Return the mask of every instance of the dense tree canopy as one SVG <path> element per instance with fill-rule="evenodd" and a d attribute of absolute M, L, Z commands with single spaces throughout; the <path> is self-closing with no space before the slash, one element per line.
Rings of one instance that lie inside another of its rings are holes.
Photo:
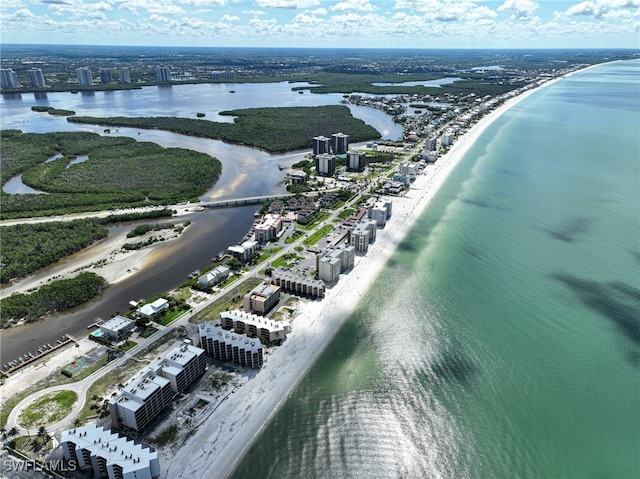
<path fill-rule="evenodd" d="M 21 174 L 24 184 L 47 194 L 9 194 L 2 192 L 2 218 L 56 214 L 155 204 L 165 204 L 197 198 L 218 179 L 221 169 L 219 160 L 205 154 L 181 148 L 163 148 L 153 143 L 139 142 L 127 137 L 102 137 L 96 134 L 83 132 L 70 132 L 39 134 L 26 134 L 13 130 L 0 131 L 2 146 L 0 161 L 2 186 L 14 176 Z"/>
<path fill-rule="evenodd" d="M 380 138 L 379 132 L 359 119 L 353 117 L 348 107 L 341 105 L 330 106 L 307 107 L 257 108 L 225 111 L 220 114 L 236 117 L 234 123 L 223 123 L 197 119 L 166 117 L 149 117 L 139 118 L 117 117 L 106 118 L 88 117 L 69 117 L 68 121 L 72 122 L 136 128 L 161 129 L 181 134 L 222 140 L 230 143 L 239 144 L 260 148 L 272 152 L 281 152 L 312 147 L 312 137 L 340 132 L 349 134 L 351 143 Z"/>
<path fill-rule="evenodd" d="M 0 307 L 2 311 L 1 321 L 3 326 L 9 321 L 22 319 L 30 321 L 45 315 L 63 311 L 73 308 L 86 302 L 93 298 L 109 286 L 105 279 L 91 272 L 84 272 L 73 278 L 64 280 L 59 280 L 43 286 L 31 294 L 14 294 L 0 301 Z"/>
<path fill-rule="evenodd" d="M 2 248 L 0 252 L 0 261 L 2 265 L 1 282 L 5 283 L 15 278 L 23 277 L 39 269 L 54 263 L 62 258 L 80 250 L 97 240 L 107 236 L 108 230 L 96 220 L 76 220 L 78 221 L 23 224 L 2 227 Z"/>

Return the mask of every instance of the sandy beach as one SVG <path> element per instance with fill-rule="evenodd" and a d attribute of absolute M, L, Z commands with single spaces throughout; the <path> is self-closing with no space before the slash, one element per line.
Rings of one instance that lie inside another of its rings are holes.
<path fill-rule="evenodd" d="M 293 323 L 293 330 L 283 345 L 273 349 L 261 370 L 226 399 L 211 417 L 194 432 L 178 451 L 160 451 L 162 478 L 193 478 L 226 477 L 231 473 L 237 461 L 242 458 L 263 427 L 286 399 L 322 351 L 329 343 L 345 320 L 353 313 L 362 297 L 377 277 L 401 241 L 465 154 L 486 128 L 502 114 L 536 90 L 529 90 L 516 97 L 512 98 L 483 118 L 456 141 L 451 150 L 434 165 L 429 165 L 423 175 L 418 176 L 405 197 L 393 198 L 393 215 L 384 229 L 378 230 L 376 242 L 370 246 L 366 255 L 357 257 L 354 269 L 340 278 L 339 282 L 328 291 L 324 300 L 303 302 Z"/>
<path fill-rule="evenodd" d="M 142 268 L 153 251 L 165 242 L 179 238 L 180 234 L 172 229 L 151 231 L 142 236 L 127 239 L 126 232 L 103 239 L 70 256 L 63 259 L 53 266 L 45 268 L 13 284 L 3 287 L 0 291 L 0 299 L 15 293 L 24 293 L 30 290 L 41 286 L 54 279 L 68 279 L 84 271 L 93 272 L 103 277 L 108 283 L 113 284 L 124 280 Z M 127 251 L 123 249 L 124 243 L 135 243 L 145 241 L 152 237 L 163 240 L 140 249 Z M 30 222 L 51 221 L 55 220 L 64 221 L 65 219 L 61 217 L 29 220 Z M 178 210 L 180 215 L 188 214 L 194 212 L 183 208 Z M 107 212 L 88 216 L 108 216 Z M 156 223 L 159 221 L 151 220 L 148 223 Z M 4 224 L 13 224 L 8 222 Z"/>

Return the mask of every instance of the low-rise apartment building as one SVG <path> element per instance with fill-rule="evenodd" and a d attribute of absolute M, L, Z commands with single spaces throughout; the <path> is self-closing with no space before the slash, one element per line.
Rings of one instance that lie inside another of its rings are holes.
<path fill-rule="evenodd" d="M 224 361 L 229 361 L 239 365 L 254 368 L 260 368 L 263 364 L 264 360 L 262 343 L 259 338 L 250 338 L 246 335 L 224 330 L 220 325 L 216 325 L 212 323 L 202 323 L 199 327 L 200 345 L 209 354 L 215 358 Z"/>
<path fill-rule="evenodd" d="M 324 297 L 326 288 L 325 283 L 321 281 L 304 274 L 282 268 L 277 268 L 272 271 L 272 282 L 286 292 L 298 294 L 305 296 L 317 297 L 319 298 Z"/>
<path fill-rule="evenodd" d="M 254 229 L 255 240 L 259 243 L 264 243 L 276 240 L 280 231 L 282 230 L 282 219 L 280 215 L 272 214 L 268 214 L 263 217 L 261 222 L 256 225 Z"/>
<path fill-rule="evenodd" d="M 249 313 L 254 312 L 261 315 L 265 315 L 279 302 L 280 292 L 280 287 L 266 282 L 256 287 L 244 296 L 244 310 Z"/>
<path fill-rule="evenodd" d="M 220 323 L 222 328 L 226 330 L 233 330 L 237 333 L 246 335 L 251 338 L 259 338 L 263 340 L 274 342 L 284 339 L 290 331 L 290 326 L 288 322 L 281 321 L 277 322 L 263 317 L 238 310 L 220 312 Z"/>
<path fill-rule="evenodd" d="M 66 460 L 73 461 L 82 470 L 93 470 L 94 477 L 98 478 L 107 477 L 111 479 L 152 479 L 160 476 L 160 469 L 157 451 L 153 449 L 134 442 L 109 431 L 100 426 L 92 424 L 62 432 L 60 443 Z"/>

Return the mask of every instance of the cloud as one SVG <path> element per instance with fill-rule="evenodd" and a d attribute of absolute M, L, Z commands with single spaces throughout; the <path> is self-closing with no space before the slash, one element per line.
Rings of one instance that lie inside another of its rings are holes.
<path fill-rule="evenodd" d="M 310 11 L 311 14 L 316 15 L 325 15 L 328 13 L 326 9 L 322 7 Z"/>
<path fill-rule="evenodd" d="M 319 5 L 319 0 L 257 0 L 256 5 L 262 8 L 273 8 L 296 9 L 301 9 L 308 8 Z"/>
<path fill-rule="evenodd" d="M 2 2 L 1 1 L 0 10 L 15 10 L 23 8 L 27 8 L 27 6 L 24 2 L 23 0 L 6 0 Z"/>
<path fill-rule="evenodd" d="M 7 18 L 11 21 L 19 21 L 31 19 L 35 17 L 36 17 L 30 10 L 26 8 L 21 8 L 23 9 L 19 9 Z"/>
<path fill-rule="evenodd" d="M 425 20 L 429 20 L 443 22 L 453 22 L 476 21 L 483 19 L 494 19 L 498 14 L 486 6 L 472 0 L 396 0 L 394 9 L 409 10 L 416 12 L 422 12 Z"/>
<path fill-rule="evenodd" d="M 51 13 L 58 16 L 68 16 L 73 19 L 81 18 L 85 16 L 90 18 L 103 20 L 106 19 L 106 13 L 112 10 L 111 4 L 104 1 L 93 3 L 86 3 L 81 0 L 69 0 L 64 2 L 48 2 L 48 8 Z"/>
<path fill-rule="evenodd" d="M 138 15 L 138 10 L 144 10 L 151 14 L 168 15 L 182 15 L 186 13 L 181 7 L 173 4 L 171 0 L 130 0 L 120 4 L 120 9 L 126 10 Z"/>
<path fill-rule="evenodd" d="M 367 0 L 346 0 L 335 5 L 331 7 L 331 10 L 336 11 L 372 11 L 376 8 Z"/>
<path fill-rule="evenodd" d="M 245 10 L 241 12 L 244 14 L 259 15 L 264 15 L 267 13 L 261 10 Z"/>
<path fill-rule="evenodd" d="M 622 10 L 640 9 L 640 0 L 597 0 L 595 1 L 583 1 L 570 7 L 559 15 L 566 16 L 590 16 L 597 19 L 609 17 L 614 18 L 619 16 L 619 11 Z M 633 13 L 640 15 L 640 10 Z"/>
<path fill-rule="evenodd" d="M 185 5 L 199 7 L 207 7 L 224 6 L 227 4 L 226 0 L 179 0 L 179 3 Z"/>
<path fill-rule="evenodd" d="M 535 10 L 540 6 L 535 2 L 531 0 L 506 0 L 503 4 L 498 7 L 498 11 L 502 11 L 509 10 L 513 11 L 511 18 L 514 19 L 525 19 L 530 18 Z"/>
<path fill-rule="evenodd" d="M 226 14 L 221 18 L 222 23 L 223 22 L 233 22 L 240 21 L 240 17 L 236 16 L 233 16 Z"/>

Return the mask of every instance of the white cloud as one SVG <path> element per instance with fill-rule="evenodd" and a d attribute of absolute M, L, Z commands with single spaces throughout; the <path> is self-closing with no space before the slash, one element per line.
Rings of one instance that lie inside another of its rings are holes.
<path fill-rule="evenodd" d="M 265 12 L 261 10 L 245 10 L 241 12 L 245 14 L 258 15 L 265 15 L 266 12 Z"/>
<path fill-rule="evenodd" d="M 0 5 L 0 10 L 15 10 L 23 8 L 27 8 L 27 6 L 23 0 L 4 0 Z"/>
<path fill-rule="evenodd" d="M 240 21 L 240 17 L 236 16 L 233 16 L 226 14 L 221 18 L 222 23 L 223 22 L 235 22 Z"/>
<path fill-rule="evenodd" d="M 559 15 L 570 16 L 591 16 L 598 19 L 603 18 L 617 18 L 619 11 L 628 10 L 635 10 L 634 14 L 640 14 L 640 11 L 636 10 L 640 8 L 640 0 L 597 0 L 593 1 L 583 1 L 570 7 Z"/>
<path fill-rule="evenodd" d="M 476 21 L 482 19 L 491 19 L 497 16 L 495 12 L 486 6 L 472 0 L 395 0 L 395 9 L 408 10 L 416 12 L 422 12 L 428 20 L 447 22 L 470 21 Z"/>
<path fill-rule="evenodd" d="M 338 3 L 330 8 L 335 11 L 372 11 L 376 8 L 367 0 L 347 0 Z"/>
<path fill-rule="evenodd" d="M 171 0 L 131 0 L 121 4 L 119 8 L 129 11 L 137 15 L 139 10 L 145 10 L 152 15 L 154 13 L 162 15 L 182 15 L 186 13 L 182 7 L 173 4 Z"/>
<path fill-rule="evenodd" d="M 185 5 L 199 7 L 207 7 L 224 6 L 227 4 L 226 0 L 179 0 L 179 3 Z"/>
<path fill-rule="evenodd" d="M 293 23 L 298 24 L 307 24 L 312 25 L 323 21 L 323 19 L 319 19 L 318 17 L 312 15 L 308 15 L 304 13 L 299 13 L 301 14 L 296 15 L 293 20 Z"/>
<path fill-rule="evenodd" d="M 316 15 L 325 15 L 328 13 L 326 9 L 322 7 L 310 11 L 311 14 Z"/>
<path fill-rule="evenodd" d="M 256 5 L 262 8 L 276 8 L 297 9 L 301 9 L 308 8 L 319 5 L 319 0 L 257 0 Z"/>
<path fill-rule="evenodd" d="M 20 21 L 30 19 L 37 17 L 27 8 L 21 8 L 16 11 L 12 14 L 7 17 L 9 21 Z"/>
<path fill-rule="evenodd" d="M 506 0 L 503 4 L 498 7 L 498 11 L 511 10 L 513 11 L 512 15 L 512 19 L 526 19 L 532 16 L 533 12 L 540 6 L 535 2 L 531 0 Z"/>

